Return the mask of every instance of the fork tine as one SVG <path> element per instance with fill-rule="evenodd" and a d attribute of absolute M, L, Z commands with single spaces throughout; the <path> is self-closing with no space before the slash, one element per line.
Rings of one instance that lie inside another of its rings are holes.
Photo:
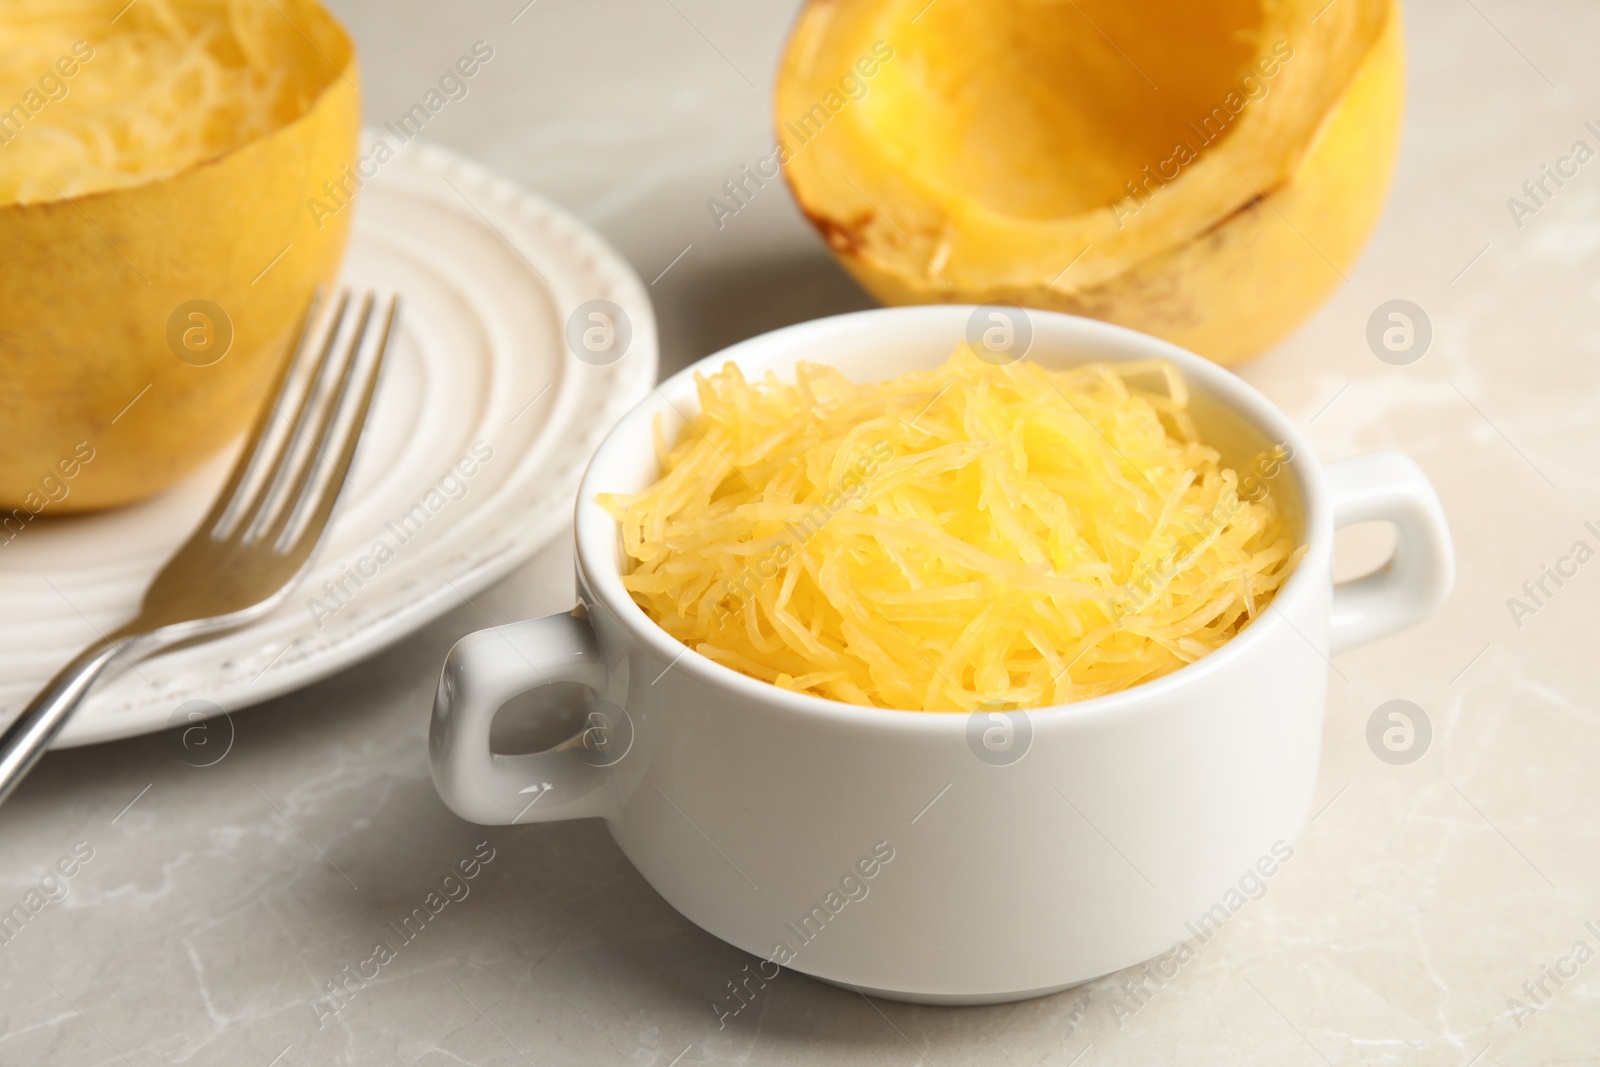
<path fill-rule="evenodd" d="M 263 394 L 263 402 L 227 481 L 219 491 L 211 509 L 198 528 L 219 539 L 223 535 L 219 532 L 245 502 L 241 497 L 240 488 L 249 483 L 260 459 L 280 401 L 308 349 L 313 324 L 324 305 L 327 294 L 323 287 L 318 286 L 308 300 L 296 325 L 294 346 L 280 362 L 273 378 L 270 394 Z"/>
<path fill-rule="evenodd" d="M 372 318 L 375 298 L 370 292 L 365 295 L 355 324 L 343 346 L 343 351 L 329 363 L 329 369 L 339 368 L 339 380 L 309 420 L 301 426 L 302 434 L 312 447 L 270 524 L 263 530 L 247 532 L 246 541 L 269 541 L 281 552 L 286 530 L 292 530 L 304 511 L 309 488 L 317 484 L 327 469 L 328 455 L 338 423 L 347 410 L 347 398 L 362 358 L 363 348 Z"/>
<path fill-rule="evenodd" d="M 332 329 L 314 368 L 303 366 L 317 332 L 310 324 L 323 318 L 320 294 L 306 314 L 296 350 L 278 371 L 273 396 L 257 417 L 246 445 L 208 518 L 162 567 L 146 590 L 137 617 L 81 652 L 0 734 L 0 803 L 36 762 L 116 656 L 129 660 L 247 624 L 265 615 L 288 596 L 322 538 L 354 460 L 398 316 L 399 300 L 391 299 L 381 339 L 370 360 L 362 358 L 374 302 L 370 293 L 364 301 L 361 322 L 345 352 L 337 389 L 333 390 L 328 358 L 343 327 L 350 300 L 342 294 Z M 317 412 L 320 445 L 295 478 L 295 496 L 283 510 L 308 517 L 274 523 L 276 542 L 269 546 L 231 538 L 221 544 L 218 531 L 231 523 L 262 524 L 263 509 L 274 508 L 275 494 L 301 465 L 294 462 L 309 412 Z M 282 421 L 280 408 L 301 372 L 308 376 L 295 421 L 284 433 L 282 447 L 271 444 Z M 269 477 L 272 484 L 254 506 L 255 516 L 239 517 L 257 479 Z M 337 442 L 337 455 L 324 478 L 310 475 Z M 272 466 L 261 467 L 270 453 Z"/>
<path fill-rule="evenodd" d="M 341 290 L 337 306 L 317 337 L 321 341 L 319 353 L 306 372 L 306 386 L 280 440 L 270 451 L 270 459 L 262 469 L 265 485 L 254 497 L 252 502 L 228 536 L 242 528 L 241 541 L 248 542 L 256 540 L 279 506 L 289 480 L 304 449 L 306 423 L 328 392 L 331 357 L 348 317 L 350 293 Z M 286 397 L 273 400 L 275 408 Z"/>
<path fill-rule="evenodd" d="M 284 538 L 299 531 L 291 543 L 281 543 L 276 547 L 284 554 L 308 557 L 320 541 L 347 480 L 363 435 L 363 431 L 384 362 L 388 354 L 400 310 L 400 298 L 391 297 L 373 357 L 367 365 L 350 422 L 339 445 L 331 475 L 315 494 L 309 490 L 317 488 L 317 482 L 310 483 L 306 494 L 296 505 L 295 512 L 307 511 L 304 522 L 286 527 Z M 336 424 L 331 422 L 329 427 L 330 435 Z M 350 362 L 355 362 L 357 351 Z"/>

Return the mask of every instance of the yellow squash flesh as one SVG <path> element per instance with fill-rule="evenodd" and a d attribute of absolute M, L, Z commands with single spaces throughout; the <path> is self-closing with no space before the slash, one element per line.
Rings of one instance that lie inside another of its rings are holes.
<path fill-rule="evenodd" d="M 1012 303 L 1091 316 L 1159 335 L 1225 364 L 1250 358 L 1290 332 L 1341 282 L 1381 211 L 1397 150 L 1404 88 L 1400 12 L 1392 0 L 1222 0 L 1131 5 L 1094 0 L 810 0 L 793 31 L 777 82 L 776 115 L 785 173 L 799 204 L 856 280 L 885 303 Z"/>
<path fill-rule="evenodd" d="M 343 29 L 313 0 L 180 0 L 132 6 L 112 25 L 123 0 L 102 4 L 59 0 L 68 13 L 38 31 L 61 38 L 55 50 L 67 54 L 75 38 L 86 40 L 96 53 L 69 81 L 65 100 L 46 104 L 9 144 L 0 145 L 0 180 L 8 152 L 47 130 L 52 107 L 65 108 L 92 78 L 117 76 L 115 33 L 145 29 L 137 20 L 253 17 L 272 51 L 272 69 L 296 81 L 305 103 L 299 114 L 209 158 L 188 161 L 175 171 L 153 162 L 153 178 L 97 180 L 82 194 L 17 202 L 17 181 L 10 182 L 12 199 L 0 205 L 0 506 L 1 542 L 7 542 L 38 515 L 87 510 L 136 501 L 168 487 L 241 431 L 255 413 L 313 289 L 337 274 L 352 212 L 314 212 L 307 200 L 329 202 L 324 182 L 347 186 L 359 135 L 359 76 L 353 45 Z M 76 175 L 25 175 L 23 188 L 43 176 L 58 188 L 71 188 Z M 219 358 L 216 342 L 231 331 L 231 344 Z"/>
<path fill-rule="evenodd" d="M 963 344 L 945 365 L 872 384 L 855 384 L 834 367 L 801 363 L 792 382 L 746 379 L 733 362 L 697 380 L 701 410 L 662 458 L 662 477 L 639 495 L 599 497 L 620 523 L 623 550 L 633 563 L 623 581 L 637 603 L 673 637 L 710 659 L 779 687 L 845 702 L 908 710 L 945 711 L 1048 706 L 1117 692 L 1193 663 L 1219 648 L 1263 613 L 1302 555 L 1270 485 L 1287 453 L 1262 453 L 1244 470 L 1225 467 L 1190 416 L 1188 388 L 1177 368 L 1163 361 L 1092 363 L 1054 372 L 1028 361 L 995 367 Z"/>

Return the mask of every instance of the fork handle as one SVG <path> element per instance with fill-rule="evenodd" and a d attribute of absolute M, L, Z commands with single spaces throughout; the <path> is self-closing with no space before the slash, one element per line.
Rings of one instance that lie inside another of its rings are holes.
<path fill-rule="evenodd" d="M 68 720 L 117 656 L 124 651 L 130 640 L 113 636 L 92 645 L 59 672 L 0 737 L 0 804 L 4 801 L 33 767 Z"/>

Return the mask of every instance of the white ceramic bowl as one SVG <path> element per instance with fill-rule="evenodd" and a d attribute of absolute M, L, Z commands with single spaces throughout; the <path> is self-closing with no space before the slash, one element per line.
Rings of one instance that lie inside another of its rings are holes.
<path fill-rule="evenodd" d="M 618 529 L 595 495 L 641 490 L 657 477 L 650 427 L 659 414 L 670 439 L 698 407 L 692 376 L 734 360 L 750 378 L 806 360 L 834 364 L 863 382 L 940 364 L 966 335 L 976 308 L 935 306 L 875 310 L 796 325 L 736 345 L 675 376 L 622 420 L 597 451 L 581 488 L 576 518 L 578 611 L 470 635 L 452 651 L 443 672 L 429 743 L 434 782 L 448 806 L 483 824 L 602 817 L 622 850 L 666 901 L 709 932 L 763 959 L 735 980 L 772 980 L 780 965 L 888 997 L 924 1002 L 991 1003 L 1053 992 L 1155 956 L 1227 917 L 1236 898 L 1276 871 L 1306 818 L 1316 782 L 1329 655 L 1421 620 L 1442 601 L 1452 581 L 1453 559 L 1442 509 L 1421 471 L 1406 457 L 1385 453 L 1324 468 L 1288 417 L 1230 372 L 1154 338 L 1095 321 L 1030 310 L 1031 358 L 1047 366 L 1166 357 L 1184 372 L 1201 429 L 1235 467 L 1279 443 L 1294 456 L 1270 484 L 1310 548 L 1267 612 L 1219 651 L 1170 675 L 1114 695 L 997 718 L 862 708 L 786 691 L 739 674 L 686 649 L 653 623 L 622 588 Z M 587 730 L 567 744 L 537 755 L 490 756 L 489 723 L 508 698 L 548 682 L 579 682 L 598 696 Z M 1380 518 L 1397 525 L 1397 554 L 1375 575 L 1335 588 L 1329 567 L 1335 526 Z M 979 739 L 992 723 L 1021 758 L 985 758 Z M 719 988 L 705 992 L 734 1010 L 739 1002 Z"/>

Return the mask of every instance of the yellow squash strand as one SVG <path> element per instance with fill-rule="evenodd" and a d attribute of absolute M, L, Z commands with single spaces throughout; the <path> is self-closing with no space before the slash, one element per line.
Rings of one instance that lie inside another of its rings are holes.
<path fill-rule="evenodd" d="M 1182 377 L 1167 363 L 1093 364 L 1054 373 L 1029 362 L 993 367 L 963 347 L 943 367 L 861 386 L 826 365 L 800 364 L 794 382 L 746 380 L 733 364 L 697 382 L 701 412 L 669 451 L 658 443 L 664 473 L 641 494 L 600 498 L 618 521 L 631 569 L 623 581 L 641 607 L 674 637 L 715 661 L 779 686 L 841 701 L 910 710 L 968 711 L 981 706 L 1038 707 L 1114 692 L 1170 672 L 1220 647 L 1266 607 L 1301 555 L 1266 482 L 1254 476 L 1242 496 L 1239 478 L 1194 431 Z"/>
<path fill-rule="evenodd" d="M 118 188 L 168 176 L 269 134 L 300 116 L 316 96 L 330 72 L 310 69 L 301 56 L 309 47 L 283 11 L 270 0 L 28 0 L 6 0 L 0 7 L 0 203 L 43 201 Z"/>

